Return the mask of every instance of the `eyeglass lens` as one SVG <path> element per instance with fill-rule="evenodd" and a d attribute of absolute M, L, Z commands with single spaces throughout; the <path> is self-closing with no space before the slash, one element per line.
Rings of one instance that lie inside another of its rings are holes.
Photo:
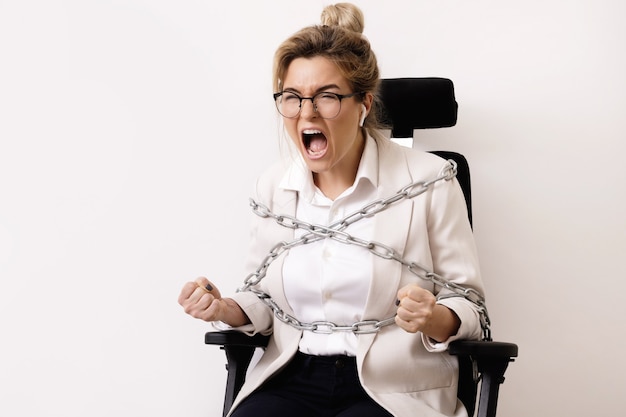
<path fill-rule="evenodd" d="M 339 114 L 341 106 L 341 101 L 338 96 L 332 93 L 322 92 L 317 94 L 311 98 L 303 98 L 294 93 L 286 92 L 276 99 L 277 110 L 285 117 L 290 118 L 296 117 L 300 113 L 304 100 L 311 100 L 313 104 L 313 109 L 323 118 L 330 119 L 335 117 Z"/>

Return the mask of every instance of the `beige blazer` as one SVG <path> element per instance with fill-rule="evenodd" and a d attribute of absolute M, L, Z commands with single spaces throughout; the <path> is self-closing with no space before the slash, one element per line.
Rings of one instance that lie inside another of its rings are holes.
<path fill-rule="evenodd" d="M 462 298 L 450 298 L 439 302 L 454 310 L 462 322 L 459 332 L 444 344 L 436 347 L 424 341 L 421 334 L 408 333 L 394 324 L 384 327 L 378 334 L 359 334 L 357 359 L 359 375 L 363 386 L 369 395 L 396 417 L 465 416 L 467 412 L 456 398 L 458 367 L 457 360 L 445 351 L 448 342 L 457 339 L 479 339 L 481 334 L 479 315 L 471 303 Z M 374 240 L 394 248 L 406 260 L 418 262 L 450 280 L 483 292 L 475 246 L 463 196 L 458 181 L 454 180 L 438 182 L 424 194 L 398 203 L 375 215 Z M 240 330 L 251 333 L 273 334 L 267 348 L 257 364 L 250 372 L 233 408 L 267 379 L 285 366 L 297 351 L 301 332 L 275 318 L 269 309 L 251 292 L 241 292 L 234 296 L 251 320 L 251 324 Z M 378 198 L 388 198 L 413 181 L 430 180 L 438 176 L 447 162 L 429 153 L 406 148 L 387 141 L 378 144 L 379 168 Z M 363 319 L 380 320 L 394 315 L 397 291 L 406 284 L 415 282 L 436 294 L 442 290 L 415 276 L 398 262 L 374 256 L 372 267 L 374 272 Z M 294 239 L 294 230 L 279 225 L 272 219 L 253 215 L 247 271 L 254 272 L 276 243 Z M 257 181 L 255 199 L 266 205 L 276 214 L 295 215 L 297 193 L 278 188 L 285 171 L 277 164 Z M 281 275 L 284 254 L 273 262 L 260 286 L 289 314 L 293 314 L 285 298 Z"/>

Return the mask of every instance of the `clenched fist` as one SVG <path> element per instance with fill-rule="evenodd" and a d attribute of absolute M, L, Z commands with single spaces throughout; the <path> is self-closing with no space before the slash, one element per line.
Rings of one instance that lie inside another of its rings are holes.
<path fill-rule="evenodd" d="M 442 305 L 436 303 L 436 297 L 429 291 L 420 287 L 415 284 L 410 284 L 398 290 L 397 299 L 398 310 L 395 320 L 396 324 L 408 332 L 412 333 L 421 332 L 438 342 L 442 342 L 458 332 L 460 321 L 457 315 L 453 311 Z"/>

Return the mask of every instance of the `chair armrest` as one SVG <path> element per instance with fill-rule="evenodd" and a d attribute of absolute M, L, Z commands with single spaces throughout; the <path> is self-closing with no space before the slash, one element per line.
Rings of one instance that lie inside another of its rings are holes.
<path fill-rule="evenodd" d="M 244 333 L 234 330 L 227 330 L 225 331 L 221 331 L 207 332 L 205 335 L 205 344 L 227 346 L 246 346 L 255 348 L 258 347 L 266 347 L 270 337 L 261 334 L 257 334 L 250 336 Z"/>
<path fill-rule="evenodd" d="M 227 362 L 227 379 L 223 412 L 223 416 L 226 416 L 232 405 L 245 380 L 246 373 L 254 353 L 257 348 L 263 348 L 267 346 L 270 337 L 259 334 L 251 336 L 235 330 L 228 330 L 226 331 L 214 331 L 205 333 L 205 344 L 212 345 L 218 345 L 225 351 Z"/>
<path fill-rule="evenodd" d="M 518 354 L 518 345 L 511 343 L 487 341 L 464 341 L 451 342 L 448 350 L 450 354 L 459 357 L 459 366 L 472 368 L 469 375 L 473 380 L 474 387 L 480 377 L 480 396 L 477 413 L 477 417 L 495 417 L 499 392 L 499 387 L 504 381 L 504 374 L 509 364 Z M 466 379 L 462 381 L 460 375 L 458 384 L 471 385 L 472 381 Z M 468 398 L 464 403 L 469 400 L 470 410 L 474 410 L 473 398 Z M 476 389 L 474 388 L 473 393 L 475 399 Z"/>
<path fill-rule="evenodd" d="M 482 341 L 456 340 L 458 341 L 451 342 L 448 350 L 451 355 L 460 356 L 470 356 L 474 358 L 479 358 L 483 357 L 492 358 L 513 358 L 518 356 L 518 347 L 516 344 L 504 342 Z"/>

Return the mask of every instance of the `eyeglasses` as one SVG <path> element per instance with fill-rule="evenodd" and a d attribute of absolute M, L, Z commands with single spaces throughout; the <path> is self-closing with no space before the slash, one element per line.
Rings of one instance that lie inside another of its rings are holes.
<path fill-rule="evenodd" d="M 332 119 L 338 116 L 341 109 L 341 100 L 363 94 L 362 92 L 357 92 L 345 95 L 328 92 L 320 92 L 311 97 L 304 97 L 292 92 L 279 92 L 273 94 L 277 109 L 280 114 L 287 118 L 294 118 L 298 116 L 301 111 L 303 100 L 311 100 L 313 106 L 313 110 L 323 119 Z"/>

